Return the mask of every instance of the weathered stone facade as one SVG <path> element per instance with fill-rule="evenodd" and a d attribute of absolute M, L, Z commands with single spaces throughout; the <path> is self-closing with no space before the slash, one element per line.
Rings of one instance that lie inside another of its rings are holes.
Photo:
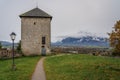
<path fill-rule="evenodd" d="M 22 52 L 25 53 L 23 54 L 27 56 L 32 55 L 41 55 L 41 54 L 42 49 L 43 45 L 46 50 L 46 53 L 50 53 L 50 49 L 51 37 L 51 18 L 47 17 L 39 17 L 41 16 L 37 17 L 35 16 L 29 17 L 23 16 L 21 17 L 20 15 L 21 19 L 21 44 Z M 42 37 L 45 37 L 45 44 L 42 43 Z"/>

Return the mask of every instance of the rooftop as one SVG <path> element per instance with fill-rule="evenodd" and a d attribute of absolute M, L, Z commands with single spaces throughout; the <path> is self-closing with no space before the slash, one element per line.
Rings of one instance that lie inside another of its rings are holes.
<path fill-rule="evenodd" d="M 45 18 L 52 18 L 52 16 L 42 10 L 38 8 L 35 8 L 31 10 L 20 15 L 20 17 L 32 17 Z"/>

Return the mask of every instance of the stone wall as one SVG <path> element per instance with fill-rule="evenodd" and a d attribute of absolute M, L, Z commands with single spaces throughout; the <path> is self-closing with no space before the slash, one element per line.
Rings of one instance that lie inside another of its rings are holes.
<path fill-rule="evenodd" d="M 49 18 L 28 18 L 24 17 L 26 18 L 21 18 L 21 45 L 22 51 L 24 55 L 40 55 L 41 53 L 41 47 L 43 46 L 42 43 L 42 37 L 46 37 L 46 44 L 44 45 L 48 54 L 50 52 L 50 48 L 51 36 L 50 37 L 51 33 L 51 25 L 50 27 L 51 19 Z"/>
<path fill-rule="evenodd" d="M 12 50 L 11 50 L 4 49 L 0 50 L 0 59 L 5 59 L 12 58 L 13 57 L 13 53 Z M 14 57 L 21 57 L 23 55 L 21 54 L 20 54 L 15 51 L 14 52 Z"/>

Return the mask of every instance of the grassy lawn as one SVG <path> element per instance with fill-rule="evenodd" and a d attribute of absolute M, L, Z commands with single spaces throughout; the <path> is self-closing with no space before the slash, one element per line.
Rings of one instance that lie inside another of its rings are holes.
<path fill-rule="evenodd" d="M 47 80 L 120 80 L 120 57 L 119 59 L 117 58 L 104 57 L 88 55 L 78 54 L 80 55 L 69 55 L 55 56 L 47 57 L 44 62 L 45 69 L 47 77 Z"/>
<path fill-rule="evenodd" d="M 11 69 L 12 61 L 11 59 L 7 60 L 0 60 L 0 80 L 30 80 L 32 74 L 37 63 L 37 61 L 41 58 L 39 57 L 21 57 L 23 58 L 19 58 L 15 59 L 15 62 L 17 69 L 16 71 L 12 71 Z"/>

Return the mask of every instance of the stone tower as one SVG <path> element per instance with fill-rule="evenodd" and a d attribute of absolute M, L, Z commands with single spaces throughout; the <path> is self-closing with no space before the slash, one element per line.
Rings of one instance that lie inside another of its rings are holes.
<path fill-rule="evenodd" d="M 27 56 L 32 55 L 40 55 L 44 53 L 44 54 L 49 53 L 50 53 L 51 36 L 51 24 L 52 16 L 51 16 L 45 12 L 38 8 L 35 8 L 27 12 L 20 15 L 21 21 L 21 46 L 23 54 Z"/>

